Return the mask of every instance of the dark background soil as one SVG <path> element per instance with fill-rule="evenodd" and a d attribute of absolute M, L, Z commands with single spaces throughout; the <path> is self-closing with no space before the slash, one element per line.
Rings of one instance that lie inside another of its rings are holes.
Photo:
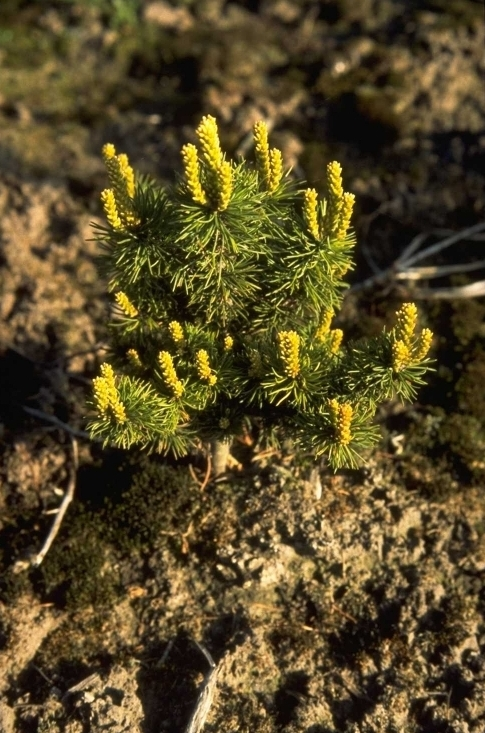
<path fill-rule="evenodd" d="M 179 167 L 179 152 L 204 113 L 217 116 L 225 149 L 234 154 L 246 150 L 247 136 L 255 120 L 266 119 L 288 165 L 319 189 L 327 161 L 337 158 L 343 166 L 346 189 L 356 193 L 357 264 L 340 318 L 347 337 L 378 332 L 401 303 L 417 294 L 391 281 L 364 291 L 357 287 L 377 268 L 388 268 L 416 235 L 426 232 L 429 244 L 484 220 L 485 202 L 484 4 L 470 0 L 191 1 L 93 0 L 89 2 L 1 0 L 0 15 L 0 732 L 9 733 L 175 732 L 240 733 L 481 733 L 485 728 L 485 495 L 485 299 L 419 300 L 422 324 L 433 328 L 436 369 L 412 406 L 386 405 L 379 414 L 384 439 L 362 470 L 333 475 L 322 467 L 316 487 L 312 457 L 291 452 L 251 455 L 250 446 L 237 446 L 243 468 L 201 492 L 203 465 L 176 464 L 165 459 L 102 449 L 83 437 L 90 384 L 103 354 L 108 308 L 104 285 L 96 270 L 97 245 L 90 224 L 101 219 L 99 192 L 107 185 L 99 149 L 108 140 L 127 153 L 134 167 L 168 182 Z M 77 490 L 56 541 L 39 568 L 32 566 L 74 470 Z M 483 240 L 464 239 L 432 264 L 469 263 L 483 258 Z M 426 285 L 456 287 L 470 281 L 462 274 Z M 71 430 L 78 431 L 79 466 L 73 464 Z M 206 695 L 206 719 L 190 719 Z"/>

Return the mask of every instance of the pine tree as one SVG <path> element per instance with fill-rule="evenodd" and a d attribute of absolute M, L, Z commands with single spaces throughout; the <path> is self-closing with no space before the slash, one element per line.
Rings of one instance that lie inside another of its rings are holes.
<path fill-rule="evenodd" d="M 216 119 L 205 116 L 196 131 L 198 146 L 189 143 L 182 148 L 183 173 L 172 188 L 162 188 L 155 181 L 135 175 L 126 156 L 109 144 L 102 148 L 110 185 L 101 195 L 107 223 L 96 230 L 102 245 L 101 268 L 114 295 L 110 362 L 101 366 L 101 375 L 95 378 L 92 405 L 97 413 L 88 426 L 92 436 L 125 449 L 135 444 L 180 457 L 200 441 L 230 444 L 248 424 L 257 424 L 264 437 L 275 442 L 287 436 L 316 456 L 326 455 L 332 468 L 357 466 L 362 453 L 380 438 L 373 419 L 378 404 L 395 396 L 411 401 L 431 361 L 426 357 L 433 337 L 428 329 L 419 330 L 416 305 L 406 302 L 398 312 L 394 328 L 372 339 L 348 342 L 340 329 L 331 327 L 346 288 L 343 278 L 351 267 L 355 238 L 350 225 L 355 196 L 343 190 L 341 166 L 336 162 L 328 163 L 325 198 L 284 174 L 281 151 L 269 147 L 267 126 L 261 121 L 254 126 L 254 163 L 229 161 L 221 149 Z"/>

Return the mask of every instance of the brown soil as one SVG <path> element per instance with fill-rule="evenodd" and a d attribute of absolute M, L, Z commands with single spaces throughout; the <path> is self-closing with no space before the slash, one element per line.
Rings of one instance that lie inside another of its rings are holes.
<path fill-rule="evenodd" d="M 99 148 L 109 140 L 128 153 L 134 167 L 168 181 L 179 166 L 179 150 L 204 112 L 219 117 L 227 150 L 245 150 L 245 137 L 255 119 L 268 118 L 287 162 L 318 187 L 326 160 L 341 160 L 348 188 L 357 194 L 358 265 L 351 282 L 363 281 L 369 274 L 365 252 L 380 266 L 388 266 L 419 231 L 460 230 L 484 218 L 485 104 L 482 91 L 484 31 L 480 5 L 471 0 L 279 2 L 42 2 L 6 1 L 0 19 L 0 733 L 185 733 L 279 733 L 481 733 L 485 728 L 485 497 L 484 300 L 421 303 L 423 321 L 434 329 L 437 370 L 411 409 L 388 404 L 379 416 L 385 437 L 363 470 L 332 475 L 322 466 L 315 475 L 311 457 L 292 453 L 250 455 L 239 445 L 242 469 L 200 491 L 204 466 L 130 453 L 102 449 L 83 436 L 91 380 L 103 355 L 108 303 L 96 265 L 97 246 L 89 223 L 100 220 L 99 191 L 106 186 Z M 340 319 L 351 336 L 375 332 L 407 293 L 383 289 L 348 296 Z M 76 491 L 57 538 L 39 568 L 33 564 L 75 469 Z M 463 263 L 480 258 L 480 242 L 464 242 L 450 257 Z M 80 461 L 74 464 L 71 437 L 75 431 Z"/>

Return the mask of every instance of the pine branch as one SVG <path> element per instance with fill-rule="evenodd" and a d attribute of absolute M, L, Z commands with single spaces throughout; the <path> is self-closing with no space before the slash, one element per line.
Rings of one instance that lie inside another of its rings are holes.
<path fill-rule="evenodd" d="M 182 147 L 183 174 L 172 188 L 162 189 L 149 178 L 137 178 L 126 157 L 109 145 L 103 149 L 111 187 L 101 194 L 107 223 L 94 229 L 101 246 L 100 269 L 114 298 L 110 330 L 113 366 L 104 363 L 94 383 L 93 416 L 88 427 L 92 436 L 126 449 L 136 444 L 152 450 L 183 455 L 198 441 L 231 441 L 248 421 L 257 423 L 264 439 L 275 442 L 285 435 L 316 455 L 327 455 L 332 467 L 357 466 L 362 454 L 378 440 L 378 430 L 372 421 L 378 404 L 394 396 L 411 401 L 430 366 L 431 331 L 417 329 L 416 306 L 406 303 L 398 313 L 395 328 L 375 338 L 340 346 L 345 334 L 331 327 L 347 285 L 343 278 L 351 267 L 355 238 L 349 226 L 355 197 L 343 189 L 341 167 L 334 161 L 328 164 L 325 198 L 284 175 L 281 152 L 270 148 L 265 123 L 255 125 L 255 167 L 244 160 L 235 163 L 227 160 L 221 148 L 215 118 L 204 117 L 196 132 L 198 144 Z"/>

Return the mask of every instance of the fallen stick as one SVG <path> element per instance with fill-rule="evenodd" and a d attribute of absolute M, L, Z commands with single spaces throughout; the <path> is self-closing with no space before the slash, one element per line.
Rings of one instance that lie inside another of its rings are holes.
<path fill-rule="evenodd" d="M 49 533 L 45 541 L 43 546 L 37 555 L 30 561 L 34 567 L 38 567 L 42 562 L 50 548 L 61 527 L 62 521 L 69 505 L 73 499 L 75 490 L 77 470 L 78 466 L 78 446 L 75 438 L 71 436 L 73 457 L 69 481 L 68 486 Z"/>

